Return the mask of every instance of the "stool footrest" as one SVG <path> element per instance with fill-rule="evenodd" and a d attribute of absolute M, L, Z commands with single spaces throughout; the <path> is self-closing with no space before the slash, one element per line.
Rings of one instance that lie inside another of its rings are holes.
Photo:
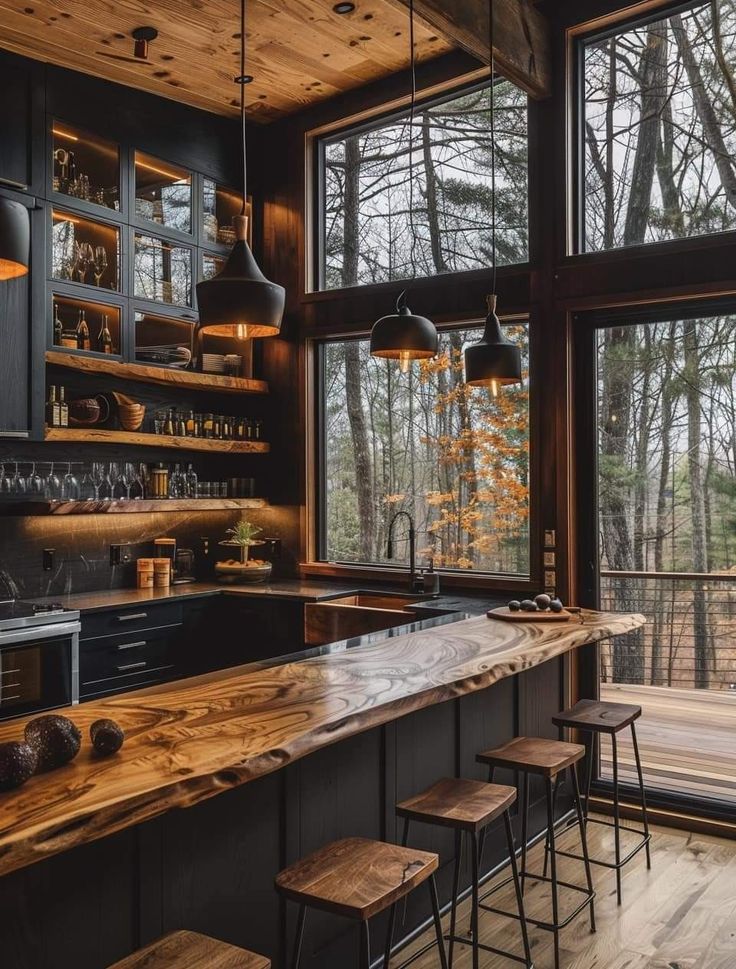
<path fill-rule="evenodd" d="M 618 863 L 590 857 L 589 862 L 598 866 L 612 870 L 620 870 L 638 853 L 651 842 L 651 835 L 642 830 L 625 825 L 619 825 L 619 830 L 624 830 L 641 836 L 641 840 Z M 556 848 L 556 855 L 580 861 L 585 860 L 581 854 Z M 586 824 L 597 824 L 609 827 L 616 828 L 614 823 L 603 819 L 589 818 Z M 569 825 L 560 833 L 565 834 L 575 826 Z"/>
<path fill-rule="evenodd" d="M 548 931 L 558 931 L 570 924 L 590 903 L 596 896 L 595 892 L 581 886 L 565 882 L 558 879 L 557 885 L 582 894 L 584 897 L 577 907 L 562 921 L 557 924 L 536 919 L 531 916 L 526 915 L 526 921 L 541 929 Z M 519 920 L 518 914 L 485 905 L 483 901 L 512 882 L 512 878 L 507 878 L 484 894 L 479 901 L 479 906 L 485 911 Z M 519 875 L 526 880 L 543 882 L 549 884 L 553 883 L 550 877 L 524 872 Z"/>
<path fill-rule="evenodd" d="M 534 969 L 533 963 L 530 967 L 525 957 L 510 952 L 505 950 L 488 945 L 478 941 L 478 948 L 484 951 L 498 955 L 521 964 L 525 966 L 529 969 Z M 473 943 L 472 938 L 470 939 L 458 936 L 444 935 L 445 941 L 451 941 L 457 944 L 472 946 Z"/>

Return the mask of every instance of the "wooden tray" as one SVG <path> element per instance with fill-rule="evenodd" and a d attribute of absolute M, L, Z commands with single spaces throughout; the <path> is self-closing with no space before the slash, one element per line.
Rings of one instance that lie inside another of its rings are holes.
<path fill-rule="evenodd" d="M 569 621 L 573 618 L 573 614 L 565 610 L 559 613 L 555 613 L 550 611 L 542 612 L 527 612 L 517 611 L 513 612 L 507 607 L 498 607 L 487 612 L 487 617 L 509 622 L 538 622 L 542 623 L 557 622 L 565 622 Z"/>

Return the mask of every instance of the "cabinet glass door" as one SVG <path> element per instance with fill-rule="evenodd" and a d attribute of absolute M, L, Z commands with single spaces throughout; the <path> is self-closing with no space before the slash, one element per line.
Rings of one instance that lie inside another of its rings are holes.
<path fill-rule="evenodd" d="M 192 249 L 157 238 L 136 233 L 135 238 L 134 269 L 134 293 L 135 297 L 176 305 L 191 306 L 192 298 Z"/>
<path fill-rule="evenodd" d="M 152 222 L 167 228 L 188 234 L 192 233 L 192 177 L 190 172 L 140 152 L 135 151 L 135 211 L 137 218 Z"/>

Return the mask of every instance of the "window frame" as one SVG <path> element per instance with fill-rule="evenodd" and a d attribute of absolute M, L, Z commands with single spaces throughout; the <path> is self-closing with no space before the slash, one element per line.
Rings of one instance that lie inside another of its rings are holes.
<path fill-rule="evenodd" d="M 325 507 L 325 469 L 322 459 L 324 443 L 324 381 L 322 345 L 326 343 L 369 338 L 370 330 L 350 330 L 311 337 L 306 344 L 307 397 L 308 429 L 306 443 L 308 531 L 306 537 L 305 560 L 299 564 L 302 575 L 350 579 L 362 579 L 368 582 L 404 583 L 409 572 L 406 565 L 330 562 L 323 557 L 326 524 Z M 503 325 L 526 321 L 529 330 L 529 575 L 503 574 L 470 570 L 439 568 L 442 584 L 454 588 L 506 592 L 541 592 L 543 587 L 542 548 L 540 525 L 541 491 L 539 417 L 542 366 L 538 366 L 541 330 L 536 309 L 525 312 L 514 312 L 499 316 Z M 483 325 L 484 319 L 474 316 L 436 324 L 441 332 Z"/>
<path fill-rule="evenodd" d="M 377 129 L 409 115 L 409 103 L 403 101 L 397 106 L 383 107 L 361 119 L 344 119 L 341 123 L 310 131 L 307 136 L 306 283 L 306 294 L 321 297 L 353 291 L 375 285 L 399 286 L 417 283 L 429 277 L 411 277 L 388 280 L 378 284 L 360 283 L 352 287 L 324 288 L 325 271 L 323 255 L 325 246 L 325 145 Z M 465 80 L 456 86 L 418 96 L 416 110 L 435 107 L 490 86 L 491 78 Z M 531 104 L 527 95 L 527 143 L 529 147 L 527 159 L 527 260 L 498 268 L 513 270 L 528 268 L 531 263 L 533 217 L 532 213 Z M 448 279 L 486 272 L 490 267 L 447 273 Z M 498 73 L 493 80 L 494 84 L 513 83 Z"/>
<path fill-rule="evenodd" d="M 614 257 L 618 254 L 632 256 L 642 252 L 665 255 L 675 249 L 685 249 L 725 241 L 736 237 L 736 228 L 728 230 L 603 249 L 585 249 L 585 165 L 586 155 L 585 132 L 585 47 L 590 43 L 608 38 L 700 6 L 707 7 L 707 0 L 659 0 L 653 4 L 638 4 L 644 8 L 638 14 L 627 8 L 615 11 L 612 15 L 599 18 L 592 23 L 579 24 L 567 31 L 569 70 L 569 129 L 571 142 L 569 160 L 567 167 L 569 193 L 567 243 L 567 256 L 575 259 L 596 260 Z"/>

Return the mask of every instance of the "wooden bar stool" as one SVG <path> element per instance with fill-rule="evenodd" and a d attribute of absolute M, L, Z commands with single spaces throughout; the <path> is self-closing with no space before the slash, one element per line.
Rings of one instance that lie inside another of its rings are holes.
<path fill-rule="evenodd" d="M 109 969 L 270 969 L 271 964 L 270 960 L 240 948 L 192 931 L 177 931 L 167 935 L 109 967 Z"/>
<path fill-rule="evenodd" d="M 371 969 L 369 919 L 390 908 L 389 924 L 383 966 L 388 968 L 395 924 L 397 903 L 424 882 L 428 884 L 442 969 L 448 969 L 440 918 L 439 905 L 434 875 L 440 861 L 435 854 L 362 838 L 349 838 L 329 844 L 283 871 L 276 877 L 276 888 L 285 897 L 300 905 L 292 964 L 292 969 L 299 968 L 307 908 L 315 908 L 358 921 L 360 925 L 360 942 L 359 969 Z"/>
<path fill-rule="evenodd" d="M 551 884 L 552 897 L 552 922 L 527 917 L 527 921 L 544 930 L 553 932 L 555 969 L 559 969 L 559 933 L 588 906 L 591 930 L 595 931 L 594 891 L 588 854 L 585 824 L 576 765 L 585 755 L 585 748 L 581 745 L 538 738 L 517 738 L 498 748 L 477 755 L 477 761 L 489 765 L 489 782 L 493 782 L 496 767 L 518 771 L 524 774 L 524 792 L 522 822 L 521 871 L 521 891 L 523 896 L 526 878 Z M 586 887 L 557 880 L 554 812 L 553 781 L 566 770 L 570 772 L 586 877 Z M 530 774 L 544 777 L 547 812 L 547 838 L 549 849 L 551 876 L 528 873 L 526 865 L 528 836 L 529 786 Z M 581 902 L 561 922 L 559 908 L 559 886 L 583 895 Z M 480 907 L 497 914 L 514 915 L 484 904 L 484 900 L 508 883 L 508 879 L 487 892 L 480 900 Z"/>
<path fill-rule="evenodd" d="M 500 955 L 521 963 L 529 969 L 533 966 L 528 938 L 523 902 L 516 861 L 516 853 L 509 811 L 516 799 L 516 790 L 511 787 L 464 779 L 447 778 L 441 780 L 424 792 L 397 804 L 397 814 L 404 819 L 403 845 L 407 845 L 410 822 L 415 821 L 452 828 L 455 833 L 455 859 L 452 906 L 449 936 L 449 964 L 452 969 L 455 943 L 472 945 L 473 969 L 478 969 L 480 950 Z M 479 918 L 480 850 L 479 839 L 493 821 L 503 815 L 517 901 L 517 917 L 520 922 L 524 957 L 479 942 Z M 456 922 L 462 847 L 466 835 L 471 841 L 472 891 L 471 929 L 473 942 L 456 935 Z M 422 952 L 426 951 L 436 943 L 430 943 Z"/>
<path fill-rule="evenodd" d="M 584 807 L 585 822 L 598 824 L 614 828 L 615 861 L 592 858 L 590 863 L 615 870 L 618 905 L 622 903 L 622 869 L 643 847 L 646 852 L 647 868 L 651 870 L 650 837 L 644 782 L 635 724 L 642 712 L 641 707 L 633 705 L 584 699 L 568 710 L 560 713 L 552 718 L 556 726 L 563 728 L 569 728 L 591 733 L 591 742 Z M 619 767 L 617 734 L 630 727 L 640 790 L 643 829 L 622 825 L 620 820 Z M 600 747 L 600 734 L 610 735 L 612 748 L 614 822 L 589 817 L 589 803 L 596 744 Z M 643 836 L 625 857 L 621 857 L 621 833 L 622 829 Z M 571 852 L 557 852 L 572 857 L 580 857 Z"/>

